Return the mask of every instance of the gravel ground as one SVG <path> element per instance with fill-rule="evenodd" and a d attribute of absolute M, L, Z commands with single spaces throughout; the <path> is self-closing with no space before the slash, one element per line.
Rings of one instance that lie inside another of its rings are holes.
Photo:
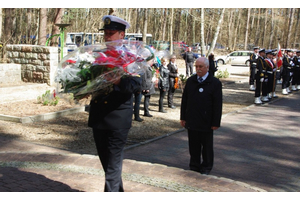
<path fill-rule="evenodd" d="M 24 124 L 0 120 L 0 135 L 8 137 L 15 138 L 57 148 L 64 149 L 84 154 L 96 154 L 96 151 L 92 135 L 92 130 L 87 126 L 88 112 L 80 112 L 80 113 L 69 115 L 52 120 L 37 122 L 30 124 Z M 127 145 L 132 145 L 182 129 L 179 122 L 181 96 L 182 92 L 179 88 L 175 93 L 174 98 L 174 102 L 176 109 L 167 108 L 167 98 L 164 99 L 164 106 L 167 113 L 162 113 L 158 112 L 158 106 L 159 92 L 151 96 L 149 109 L 153 117 L 144 117 L 143 104 L 143 98 L 140 109 L 140 114 L 144 121 L 142 122 L 133 121 L 128 137 L 128 141 Z M 248 90 L 249 84 L 244 80 L 248 77 L 236 77 L 232 78 L 221 79 L 223 86 L 223 114 L 230 113 L 252 104 L 254 99 L 254 93 Z M 76 105 L 62 98 L 57 106 L 44 106 L 37 104 L 36 100 L 30 100 L 8 103 L 10 104 L 0 104 L 0 114 L 4 114 L 14 116 L 29 116 L 44 113 L 54 112 L 72 107 L 85 105 L 89 103 L 89 99 L 80 102 L 80 105 Z"/>
<path fill-rule="evenodd" d="M 52 120 L 37 122 L 30 124 L 24 124 L 4 121 L 0 121 L 0 135 L 19 139 L 58 148 L 70 150 L 78 153 L 91 154 L 96 154 L 91 128 L 87 127 L 88 112 L 79 113 L 62 117 Z M 151 96 L 149 109 L 153 117 L 144 117 L 143 104 L 143 98 L 140 110 L 140 114 L 144 121 L 142 122 L 133 121 L 131 129 L 128 136 L 128 145 L 136 144 L 160 136 L 176 131 L 182 128 L 179 122 L 181 95 L 183 94 L 178 89 L 174 96 L 174 101 L 176 109 L 167 108 L 166 97 L 164 102 L 164 106 L 167 113 L 162 113 L 158 112 L 158 101 L 159 97 L 158 92 Z M 252 104 L 253 100 L 253 92 L 248 91 L 248 84 L 244 83 L 237 83 L 230 79 L 222 79 L 223 87 L 223 114 L 237 110 Z M 33 100 L 28 100 L 6 104 L 0 104 L 0 113 L 15 116 L 23 116 L 46 112 L 51 112 L 71 107 L 71 104 L 61 102 L 56 106 L 43 106 L 37 103 Z"/>

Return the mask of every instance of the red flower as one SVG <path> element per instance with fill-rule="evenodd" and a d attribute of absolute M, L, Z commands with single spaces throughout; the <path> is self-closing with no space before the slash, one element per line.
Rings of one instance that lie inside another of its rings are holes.
<path fill-rule="evenodd" d="M 76 63 L 76 61 L 72 60 L 67 60 L 66 62 L 74 64 L 72 63 Z"/>

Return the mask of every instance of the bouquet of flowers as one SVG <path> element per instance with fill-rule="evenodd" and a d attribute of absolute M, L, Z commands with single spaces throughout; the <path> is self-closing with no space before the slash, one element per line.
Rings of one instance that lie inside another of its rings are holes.
<path fill-rule="evenodd" d="M 113 83 L 118 79 L 124 76 L 137 76 L 144 73 L 148 60 L 154 57 L 153 51 L 149 48 L 144 46 L 141 42 L 137 41 L 117 40 L 119 41 L 108 42 L 97 45 L 84 46 L 77 49 L 63 58 L 60 63 L 55 80 L 56 82 L 61 84 L 62 93 L 73 93 L 74 99 L 79 100 L 93 93 L 110 92 L 113 90 Z"/>

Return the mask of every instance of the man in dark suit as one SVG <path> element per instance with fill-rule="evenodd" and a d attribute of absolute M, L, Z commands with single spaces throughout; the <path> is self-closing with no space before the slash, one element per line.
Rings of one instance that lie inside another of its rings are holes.
<path fill-rule="evenodd" d="M 181 105 L 180 124 L 188 130 L 188 134 L 190 158 L 189 166 L 191 170 L 199 172 L 203 174 L 209 174 L 213 167 L 214 156 L 213 147 L 213 131 L 220 127 L 222 111 L 222 85 L 220 81 L 209 73 L 209 62 L 204 56 L 197 59 L 195 64 L 196 68 L 196 74 L 188 78 L 182 97 Z M 201 155 L 203 160 L 201 163 Z"/>
<path fill-rule="evenodd" d="M 101 93 L 97 95 L 93 95 L 90 106 L 88 125 L 93 128 L 93 134 L 98 154 L 105 173 L 105 186 L 104 191 L 117 192 L 123 192 L 124 190 L 121 176 L 122 172 L 123 152 L 127 139 L 128 132 L 131 127 L 133 111 L 133 93 L 137 91 L 141 90 L 141 78 L 139 77 L 127 76 L 129 77 L 123 77 L 113 81 L 113 91 L 108 93 Z M 129 27 L 129 23 L 118 17 L 108 15 L 103 17 L 104 25 L 104 38 L 106 42 L 123 39 L 125 34 L 125 29 Z"/>

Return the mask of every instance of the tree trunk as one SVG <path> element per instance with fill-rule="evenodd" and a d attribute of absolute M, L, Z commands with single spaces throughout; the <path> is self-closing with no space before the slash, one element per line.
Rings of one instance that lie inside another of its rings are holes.
<path fill-rule="evenodd" d="M 286 48 L 289 48 L 291 37 L 291 33 L 293 22 L 294 10 L 295 10 L 294 8 L 290 8 L 289 22 L 288 31 L 288 35 L 286 41 Z"/>
<path fill-rule="evenodd" d="M 238 33 L 237 35 L 238 31 L 239 27 L 240 29 L 240 23 L 241 13 L 242 13 L 241 9 L 238 9 L 239 14 L 237 19 L 237 23 L 235 31 L 234 38 L 233 48 L 231 49 L 235 50 L 236 49 L 237 37 Z"/>
<path fill-rule="evenodd" d="M 269 9 L 265 8 L 265 19 L 264 28 L 262 40 L 262 46 L 265 47 L 266 40 L 267 26 L 267 16 L 268 10 Z"/>
<path fill-rule="evenodd" d="M 167 12 L 167 8 L 165 8 L 164 11 L 164 16 L 163 27 L 162 40 L 165 41 L 165 39 L 166 25 L 167 21 L 166 16 Z"/>
<path fill-rule="evenodd" d="M 0 8 L 0 44 L 3 40 L 2 39 L 2 19 L 3 15 L 2 14 L 3 8 Z"/>
<path fill-rule="evenodd" d="M 56 8 L 55 11 L 55 16 L 53 21 L 52 32 L 52 36 L 56 34 L 60 34 L 60 32 L 59 27 L 54 24 L 59 24 L 61 23 L 61 19 L 63 14 L 63 8 Z M 53 37 L 51 41 L 51 46 L 56 46 L 58 45 L 57 40 L 58 42 L 58 38 L 57 37 Z M 63 43 L 62 45 L 64 45 Z"/>
<path fill-rule="evenodd" d="M 205 55 L 205 50 L 204 35 L 204 24 L 205 26 L 204 21 L 204 8 L 201 8 L 201 56 L 204 55 Z"/>
<path fill-rule="evenodd" d="M 245 41 L 244 48 L 247 49 L 249 48 L 247 48 L 248 42 L 247 44 L 248 40 L 248 33 L 250 18 L 251 8 L 248 8 L 247 22 L 246 26 Z"/>
<path fill-rule="evenodd" d="M 205 56 L 208 57 L 208 54 L 209 56 L 211 52 L 212 53 L 215 47 L 216 41 L 217 41 L 220 29 L 222 23 L 225 10 L 225 8 L 223 8 L 221 13 L 220 18 L 218 22 L 218 23 L 214 37 L 212 42 L 210 46 L 210 48 L 207 55 Z"/>
<path fill-rule="evenodd" d="M 136 25 L 136 33 L 140 33 L 141 32 L 140 27 L 140 22 L 141 8 L 137 8 L 137 12 Z"/>
<path fill-rule="evenodd" d="M 171 8 L 171 14 L 169 20 L 170 20 L 169 25 L 169 29 L 170 43 L 170 53 L 172 56 L 173 52 L 173 30 L 172 32 L 173 26 L 173 18 L 174 8 Z"/>
<path fill-rule="evenodd" d="M 298 40 L 297 33 L 299 32 L 297 30 L 293 31 L 295 32 L 294 35 L 294 39 L 293 46 L 294 50 L 295 48 L 299 48 L 299 43 L 297 47 L 297 44 L 296 44 Z M 299 24 L 300 13 L 300 9 L 299 8 L 297 9 L 298 11 L 296 24 L 295 28 L 296 26 L 296 30 L 298 28 Z"/>
<path fill-rule="evenodd" d="M 8 44 L 12 42 L 12 38 L 13 22 L 13 11 L 15 11 L 11 8 L 5 8 L 5 12 L 4 29 L 4 34 L 3 38 L 4 38 L 3 42 L 6 44 Z"/>
<path fill-rule="evenodd" d="M 260 24 L 260 8 L 258 8 L 258 16 L 256 29 L 255 40 L 255 45 L 259 45 L 259 40 L 260 36 L 259 38 L 260 30 L 260 26 L 259 28 Z"/>
<path fill-rule="evenodd" d="M 146 7 L 144 10 L 144 25 L 143 34 L 143 38 L 142 39 L 144 44 L 146 44 L 146 36 L 147 32 L 148 20 L 148 10 Z"/>
<path fill-rule="evenodd" d="M 269 47 L 267 48 L 272 49 L 272 46 L 274 34 L 274 11 L 272 7 L 271 9 L 271 16 L 272 14 L 271 21 L 271 31 L 270 36 Z"/>
<path fill-rule="evenodd" d="M 38 41 L 38 45 L 45 45 L 46 43 L 47 27 L 47 8 L 40 8 L 39 15 L 39 28 Z"/>

